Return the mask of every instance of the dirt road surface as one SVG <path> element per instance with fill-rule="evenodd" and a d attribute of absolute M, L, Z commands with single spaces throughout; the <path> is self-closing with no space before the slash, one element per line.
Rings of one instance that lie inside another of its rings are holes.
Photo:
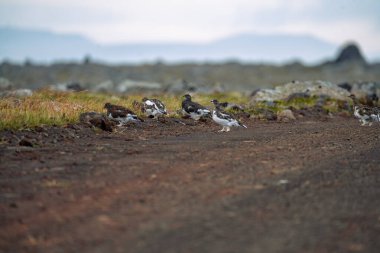
<path fill-rule="evenodd" d="M 0 252 L 147 252 L 215 252 L 219 253 L 228 252 L 380 252 L 380 125 L 361 127 L 354 119 L 336 118 L 322 121 L 313 119 L 287 123 L 247 121 L 248 129 L 235 129 L 228 133 L 217 133 L 218 128 L 212 122 L 186 125 L 170 121 L 165 123 L 145 122 L 143 126 L 131 126 L 114 133 L 106 133 L 76 126 L 44 128 L 29 131 L 1 133 L 0 154 Z"/>

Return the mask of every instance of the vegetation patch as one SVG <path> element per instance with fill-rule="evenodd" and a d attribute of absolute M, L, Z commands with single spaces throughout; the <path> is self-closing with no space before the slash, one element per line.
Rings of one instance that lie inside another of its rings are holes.
<path fill-rule="evenodd" d="M 0 130 L 9 129 L 16 129 L 31 128 L 42 125 L 64 125 L 68 123 L 77 123 L 79 120 L 79 115 L 84 112 L 94 111 L 97 112 L 105 112 L 104 105 L 107 102 L 124 106 L 129 108 L 136 112 L 139 116 L 142 116 L 142 112 L 132 106 L 135 101 L 141 102 L 144 94 L 127 96 L 123 95 L 122 96 L 98 93 L 93 93 L 85 91 L 81 92 L 64 92 L 54 91 L 47 89 L 43 89 L 35 92 L 32 96 L 21 98 L 5 98 L 0 100 Z M 248 98 L 239 93 L 217 93 L 213 94 L 195 94 L 193 100 L 212 108 L 210 100 L 215 98 L 221 101 L 226 101 L 239 104 L 248 104 Z M 177 95 L 169 94 L 159 94 L 151 97 L 157 98 L 165 103 L 169 113 L 169 117 L 179 117 L 178 111 L 181 107 L 182 97 Z"/>

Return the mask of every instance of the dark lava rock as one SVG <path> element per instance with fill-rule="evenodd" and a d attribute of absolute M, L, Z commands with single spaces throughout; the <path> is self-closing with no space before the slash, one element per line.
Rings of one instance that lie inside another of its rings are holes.
<path fill-rule="evenodd" d="M 348 44 L 342 49 L 334 63 L 338 64 L 348 62 L 356 62 L 362 64 L 366 64 L 366 61 L 363 56 L 358 46 L 354 44 Z"/>
<path fill-rule="evenodd" d="M 22 146 L 33 147 L 33 146 L 32 142 L 24 138 L 25 139 L 23 139 L 19 141 L 19 145 Z"/>
<path fill-rule="evenodd" d="M 362 102 L 362 104 L 370 106 L 377 106 L 379 99 L 379 98 L 376 93 L 370 93 L 372 94 L 368 94 L 363 98 L 359 100 Z"/>
<path fill-rule="evenodd" d="M 259 88 L 257 89 L 255 89 L 250 95 L 250 97 L 253 97 L 260 91 L 262 90 Z"/>
<path fill-rule="evenodd" d="M 71 82 L 73 83 L 69 83 L 66 85 L 67 89 L 67 90 L 79 92 L 79 91 L 83 91 L 84 89 L 81 85 L 80 83 L 76 82 Z"/>
<path fill-rule="evenodd" d="M 351 92 L 352 88 L 352 85 L 346 82 L 338 84 L 339 87 L 344 89 L 350 92 Z"/>
<path fill-rule="evenodd" d="M 263 108 L 261 108 L 257 110 L 258 114 L 259 114 L 258 118 L 260 119 L 264 119 L 269 121 L 273 121 L 277 120 L 277 114 L 273 111 L 269 109 Z"/>

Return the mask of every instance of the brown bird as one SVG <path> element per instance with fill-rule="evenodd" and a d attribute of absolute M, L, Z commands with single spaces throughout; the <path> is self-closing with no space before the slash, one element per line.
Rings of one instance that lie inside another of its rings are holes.
<path fill-rule="evenodd" d="M 143 120 L 137 116 L 134 112 L 129 109 L 122 106 L 117 105 L 113 105 L 109 103 L 105 103 L 104 107 L 107 111 L 107 116 L 111 119 L 118 121 L 120 126 L 126 123 L 131 122 L 139 122 L 137 121 L 143 122 Z"/>
<path fill-rule="evenodd" d="M 182 102 L 182 113 L 187 116 L 189 116 L 193 119 L 197 121 L 202 118 L 207 117 L 211 117 L 211 113 L 210 110 L 196 102 L 192 101 L 192 97 L 188 94 L 187 94 L 183 96 L 184 98 L 184 100 Z"/>

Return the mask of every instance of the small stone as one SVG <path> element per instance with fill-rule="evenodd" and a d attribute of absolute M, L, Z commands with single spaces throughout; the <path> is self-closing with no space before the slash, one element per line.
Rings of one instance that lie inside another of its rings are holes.
<path fill-rule="evenodd" d="M 277 184 L 280 185 L 288 184 L 290 182 L 286 179 L 282 179 L 278 181 Z"/>
<path fill-rule="evenodd" d="M 14 208 L 18 208 L 18 205 L 17 204 L 13 202 L 14 203 L 10 203 L 9 207 Z"/>
<path fill-rule="evenodd" d="M 33 146 L 32 142 L 24 138 L 25 139 L 23 139 L 19 141 L 19 145 L 22 146 L 33 147 Z"/>
<path fill-rule="evenodd" d="M 292 111 L 288 109 L 284 110 L 278 113 L 277 118 L 278 121 L 281 121 L 286 122 L 292 120 L 296 120 L 296 119 Z"/>

